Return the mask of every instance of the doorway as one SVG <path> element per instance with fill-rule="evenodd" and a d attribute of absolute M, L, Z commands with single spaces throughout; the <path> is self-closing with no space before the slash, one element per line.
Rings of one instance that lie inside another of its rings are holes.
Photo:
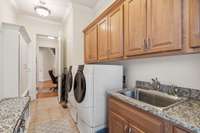
<path fill-rule="evenodd" d="M 37 82 L 36 89 L 36 98 L 38 99 L 52 97 L 56 97 L 58 96 L 59 78 L 59 59 L 60 61 L 59 52 L 59 42 L 57 37 L 48 36 L 44 35 L 37 35 L 37 59 L 36 78 Z"/>

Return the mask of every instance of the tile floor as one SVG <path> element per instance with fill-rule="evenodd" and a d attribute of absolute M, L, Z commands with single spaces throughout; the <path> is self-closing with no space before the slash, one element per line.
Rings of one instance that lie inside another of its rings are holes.
<path fill-rule="evenodd" d="M 38 91 L 36 98 L 37 96 L 37 99 L 41 98 L 54 97 L 58 96 L 58 93 L 52 90 L 52 88 L 54 88 L 58 85 L 54 84 L 53 83 L 50 79 L 49 81 L 39 82 L 37 84 L 37 93 Z"/>
<path fill-rule="evenodd" d="M 28 133 L 79 133 L 77 128 L 70 115 L 68 109 L 64 109 L 58 104 L 57 99 L 56 97 L 52 98 L 38 99 L 37 100 L 31 103 L 31 119 L 28 131 Z"/>

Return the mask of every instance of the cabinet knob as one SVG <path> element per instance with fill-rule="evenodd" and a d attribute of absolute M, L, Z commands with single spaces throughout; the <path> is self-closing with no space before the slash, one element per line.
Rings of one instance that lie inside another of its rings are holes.
<path fill-rule="evenodd" d="M 124 132 L 127 133 L 128 126 L 126 124 L 124 127 Z"/>
<path fill-rule="evenodd" d="M 129 129 L 128 133 L 132 133 L 132 128 L 129 128 Z"/>
<path fill-rule="evenodd" d="M 147 41 L 148 40 L 144 39 L 144 50 L 148 49 L 147 48 Z"/>
<path fill-rule="evenodd" d="M 147 49 L 148 48 L 149 50 L 152 44 L 152 42 L 151 38 L 148 37 Z"/>

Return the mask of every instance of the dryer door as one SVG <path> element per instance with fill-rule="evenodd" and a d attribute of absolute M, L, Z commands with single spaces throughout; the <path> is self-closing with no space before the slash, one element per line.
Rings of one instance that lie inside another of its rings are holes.
<path fill-rule="evenodd" d="M 75 76 L 74 83 L 74 95 L 77 102 L 80 103 L 84 100 L 86 93 L 86 82 L 85 77 L 83 73 L 84 66 L 79 66 L 78 70 Z"/>
<path fill-rule="evenodd" d="M 69 93 L 72 89 L 73 79 L 72 71 L 72 68 L 71 65 L 67 76 L 67 89 Z"/>

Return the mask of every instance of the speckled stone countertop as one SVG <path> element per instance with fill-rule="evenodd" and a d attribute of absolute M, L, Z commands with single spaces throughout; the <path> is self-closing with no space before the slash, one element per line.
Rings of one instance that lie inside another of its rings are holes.
<path fill-rule="evenodd" d="M 173 106 L 167 109 L 161 110 L 150 105 L 139 101 L 132 98 L 130 98 L 119 93 L 118 92 L 122 90 L 118 89 L 119 90 L 110 90 L 108 91 L 108 95 L 110 95 L 127 103 L 138 108 L 146 111 L 161 118 L 169 121 L 173 123 L 181 126 L 195 133 L 200 133 L 200 100 L 195 100 L 189 99 L 175 106 Z M 125 91 L 128 89 L 124 90 L 123 91 Z"/>
<path fill-rule="evenodd" d="M 30 98 L 28 97 L 24 97 L 22 98 L 6 98 L 1 100 L 0 103 L 0 133 L 13 133 L 13 131 L 15 128 L 15 127 L 23 112 L 25 107 L 29 104 L 30 100 Z"/>

